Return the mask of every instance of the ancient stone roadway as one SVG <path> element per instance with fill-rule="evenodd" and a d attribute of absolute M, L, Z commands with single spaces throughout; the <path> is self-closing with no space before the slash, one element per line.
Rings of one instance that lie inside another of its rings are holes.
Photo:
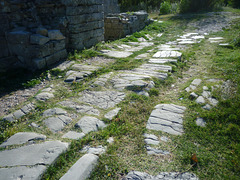
<path fill-rule="evenodd" d="M 139 57 L 148 61 L 136 69 L 128 70 L 123 70 L 102 75 L 91 82 L 90 87 L 93 88 L 100 86 L 105 90 L 98 91 L 86 90 L 71 98 L 62 100 L 56 103 L 54 108 L 49 109 L 43 112 L 40 121 L 31 124 L 32 128 L 38 130 L 42 128 L 47 128 L 50 132 L 58 134 L 65 132 L 59 140 L 54 141 L 50 139 L 45 135 L 31 132 L 22 132 L 14 135 L 0 145 L 3 149 L 0 152 L 0 178 L 5 180 L 10 179 L 39 179 L 49 165 L 55 161 L 61 153 L 67 150 L 69 143 L 61 142 L 65 139 L 81 139 L 88 133 L 92 131 L 97 131 L 108 126 L 101 120 L 103 117 L 110 120 L 114 118 L 121 109 L 116 106 L 125 98 L 127 92 L 132 91 L 142 95 L 149 96 L 148 91 L 155 86 L 154 82 L 150 79 L 154 77 L 163 80 L 168 77 L 168 72 L 172 72 L 172 66 L 168 63 L 181 61 L 181 54 L 180 49 L 185 48 L 190 44 L 197 43 L 205 37 L 196 33 L 186 33 L 177 41 L 161 45 L 155 48 L 155 54 L 148 53 Z M 175 135 L 182 135 L 184 132 L 183 124 L 185 107 L 172 104 L 160 104 L 156 105 L 148 120 L 146 128 L 152 130 L 161 131 Z M 105 147 L 89 147 L 85 152 L 86 154 L 77 161 L 73 166 L 61 179 L 83 179 L 88 178 L 98 161 L 98 155 L 105 152 Z M 59 66 L 63 69 L 68 69 L 65 78 L 65 83 L 74 83 L 79 82 L 101 68 L 100 66 L 81 64 L 66 63 Z M 31 112 L 35 109 L 34 101 L 46 101 L 54 97 L 54 86 L 44 89 L 35 96 L 35 100 L 10 114 L 4 117 L 3 120 L 12 122 L 16 121 Z M 110 57 L 119 58 L 127 58 L 134 52 L 146 47 L 155 45 L 151 42 L 128 43 L 122 44 L 120 50 L 103 50 L 102 53 Z M 155 177 L 142 172 L 133 171 L 128 174 L 126 178 L 131 179 L 139 178 L 146 179 L 197 179 L 196 175 L 189 173 L 180 174 L 179 178 L 177 173 L 161 173 Z M 149 155 L 168 155 L 172 152 L 155 148 L 153 145 L 159 144 L 159 139 L 153 134 L 144 134 L 146 146 L 146 150 Z M 207 88 L 201 97 L 209 98 L 214 106 L 217 104 L 217 100 L 211 98 Z M 201 80 L 196 80 L 185 90 L 189 92 L 199 85 Z M 168 143 L 168 138 L 164 136 L 160 140 Z M 215 41 L 220 40 L 215 38 L 210 41 Z M 74 131 L 78 128 L 80 132 Z M 201 99 L 196 99 L 200 103 Z M 68 127 L 66 132 L 66 126 Z"/>

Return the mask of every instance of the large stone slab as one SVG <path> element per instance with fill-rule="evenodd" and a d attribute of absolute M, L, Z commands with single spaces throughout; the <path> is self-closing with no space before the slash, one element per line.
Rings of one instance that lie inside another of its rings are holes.
<path fill-rule="evenodd" d="M 104 117 L 107 119 L 112 120 L 116 115 L 117 117 L 118 112 L 122 109 L 120 108 L 116 108 L 110 111 L 106 114 L 105 115 Z"/>
<path fill-rule="evenodd" d="M 3 167 L 24 166 L 32 166 L 41 164 L 48 165 L 49 165 L 54 162 L 59 155 L 68 148 L 68 144 L 58 141 L 49 141 L 39 144 L 34 144 L 26 146 L 21 147 L 16 149 L 1 151 L 0 152 L 0 166 Z"/>
<path fill-rule="evenodd" d="M 46 119 L 43 121 L 48 128 L 53 132 L 55 133 L 61 131 L 65 126 L 71 122 L 72 122 L 72 119 L 70 117 L 62 115 L 55 117 L 51 117 Z"/>
<path fill-rule="evenodd" d="M 69 170 L 64 176 L 59 179 L 62 180 L 84 180 L 88 178 L 93 170 L 96 166 L 98 162 L 99 157 L 93 154 L 86 154 L 77 161 Z"/>
<path fill-rule="evenodd" d="M 83 96 L 79 98 L 79 101 L 87 103 L 91 105 L 93 105 L 103 109 L 113 108 L 116 104 L 120 103 L 125 97 L 125 94 L 120 92 L 112 91 L 85 91 L 82 93 L 79 94 Z"/>
<path fill-rule="evenodd" d="M 198 180 L 198 178 L 195 174 L 186 172 L 182 173 L 174 172 L 162 172 L 157 175 L 158 176 L 153 176 L 143 172 L 135 171 L 130 171 L 127 176 L 126 176 L 121 180 Z"/>
<path fill-rule="evenodd" d="M 152 71 L 161 71 L 168 72 L 172 71 L 172 67 L 170 66 L 165 65 L 151 64 L 144 64 L 142 65 L 138 68 Z"/>
<path fill-rule="evenodd" d="M 55 96 L 51 93 L 47 92 L 43 92 L 39 94 L 34 98 L 37 100 L 41 101 L 45 101 L 49 99 L 54 97 Z"/>
<path fill-rule="evenodd" d="M 99 110 L 96 109 L 90 106 L 86 105 L 78 104 L 77 102 L 71 101 L 63 101 L 59 103 L 61 105 L 65 107 L 72 108 L 70 109 L 74 109 L 79 113 L 85 113 L 90 115 L 94 115 L 98 116 L 100 114 Z"/>
<path fill-rule="evenodd" d="M 54 109 L 49 109 L 45 111 L 44 110 L 43 116 L 45 116 L 46 118 L 46 116 L 61 115 L 67 115 L 67 112 L 64 110 L 60 108 L 52 108 Z"/>
<path fill-rule="evenodd" d="M 130 56 L 131 55 L 133 54 L 131 52 L 123 51 L 116 51 L 104 50 L 103 53 L 104 54 L 111 57 L 118 58 L 125 58 Z"/>
<path fill-rule="evenodd" d="M 42 165 L 37 165 L 33 167 L 19 166 L 20 167 L 5 168 L 0 168 L 0 179 L 5 180 L 38 180 L 40 179 L 42 174 L 45 172 L 46 168 L 46 166 Z"/>
<path fill-rule="evenodd" d="M 151 59 L 150 58 L 149 63 L 162 64 L 172 62 L 177 62 L 177 59 Z"/>
<path fill-rule="evenodd" d="M 73 70 L 84 71 L 94 71 L 100 69 L 100 67 L 96 66 L 89 65 L 79 64 L 75 64 L 71 67 Z"/>
<path fill-rule="evenodd" d="M 83 132 L 84 133 L 86 134 L 92 131 L 97 131 L 101 128 L 105 128 L 106 126 L 104 122 L 94 117 L 89 116 L 85 116 L 79 120 L 75 125 L 75 127 L 80 128 Z"/>
<path fill-rule="evenodd" d="M 17 133 L 12 136 L 5 142 L 0 145 L 0 147 L 4 147 L 12 145 L 18 145 L 26 143 L 31 141 L 38 140 L 45 140 L 46 138 L 46 136 L 44 135 L 31 132 L 20 132 L 18 133 Z"/>
<path fill-rule="evenodd" d="M 77 139 L 81 139 L 86 135 L 84 133 L 80 133 L 72 131 L 69 131 L 69 132 L 63 135 L 62 138 L 75 139 L 75 140 Z"/>
<path fill-rule="evenodd" d="M 166 132 L 170 134 L 177 135 L 181 135 L 183 132 L 183 114 L 186 108 L 182 106 L 179 106 L 171 104 L 160 104 L 156 106 L 155 105 L 155 109 L 152 112 L 148 120 L 147 125 L 147 129 L 161 131 Z"/>
<path fill-rule="evenodd" d="M 180 59 L 182 55 L 183 54 L 177 51 L 159 51 L 152 56 L 155 58 L 179 58 Z"/>

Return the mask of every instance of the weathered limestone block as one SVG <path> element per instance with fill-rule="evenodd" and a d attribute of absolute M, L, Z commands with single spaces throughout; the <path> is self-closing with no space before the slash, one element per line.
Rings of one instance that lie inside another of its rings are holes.
<path fill-rule="evenodd" d="M 101 12 L 97 13 L 87 14 L 82 15 L 72 16 L 67 16 L 67 18 L 70 24 L 81 24 L 85 22 L 98 21 L 103 20 L 103 13 Z"/>
<path fill-rule="evenodd" d="M 60 40 L 65 39 L 65 38 L 61 32 L 59 31 L 61 30 L 49 30 L 48 33 L 48 37 L 52 40 Z"/>
<path fill-rule="evenodd" d="M 29 44 L 30 36 L 30 32 L 22 31 L 15 31 L 13 32 L 9 32 L 7 35 L 7 39 L 10 44 L 22 44 L 26 45 Z"/>
<path fill-rule="evenodd" d="M 99 157 L 97 155 L 91 154 L 86 154 L 77 161 L 69 170 L 60 180 L 74 180 L 87 179 L 90 175 L 93 170 L 97 164 Z"/>
<path fill-rule="evenodd" d="M 46 43 L 50 40 L 49 38 L 38 34 L 34 34 L 30 36 L 30 42 L 31 44 L 42 45 Z"/>
<path fill-rule="evenodd" d="M 86 6 L 67 6 L 66 9 L 66 15 L 69 16 L 75 16 L 77 15 L 88 14 L 102 12 L 103 10 L 103 6 L 101 5 L 92 5 L 94 6 L 89 6 L 87 9 Z"/>

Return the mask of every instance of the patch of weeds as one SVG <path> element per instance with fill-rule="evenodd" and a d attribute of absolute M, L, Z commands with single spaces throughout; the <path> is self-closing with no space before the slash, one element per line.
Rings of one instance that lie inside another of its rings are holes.
<path fill-rule="evenodd" d="M 68 59 L 71 60 L 78 60 L 87 59 L 93 57 L 95 57 L 101 54 L 97 51 L 96 51 L 94 47 L 90 49 L 85 49 L 81 51 L 79 51 L 75 50 L 72 55 L 72 53 L 69 53 Z"/>
<path fill-rule="evenodd" d="M 61 76 L 64 77 L 65 75 L 65 71 L 60 70 L 59 68 L 55 68 L 55 69 L 50 70 L 51 75 L 57 77 Z"/>
<path fill-rule="evenodd" d="M 151 88 L 153 89 L 149 89 L 151 90 L 148 92 L 151 98 L 152 95 L 153 96 L 159 96 L 159 90 L 155 88 Z"/>

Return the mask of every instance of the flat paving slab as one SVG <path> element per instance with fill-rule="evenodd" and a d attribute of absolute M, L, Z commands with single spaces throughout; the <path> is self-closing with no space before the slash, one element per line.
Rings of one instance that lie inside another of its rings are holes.
<path fill-rule="evenodd" d="M 79 95 L 83 96 L 79 98 L 79 101 L 90 104 L 91 105 L 96 106 L 102 109 L 107 109 L 112 108 L 119 103 L 125 98 L 125 94 L 121 92 L 113 91 L 84 91 L 84 92 L 79 94 Z"/>
<path fill-rule="evenodd" d="M 179 60 L 175 59 L 162 59 L 158 58 L 160 59 L 151 59 L 148 61 L 149 63 L 162 64 L 172 62 L 176 62 Z"/>
<path fill-rule="evenodd" d="M 49 141 L 39 144 L 34 144 L 17 148 L 15 149 L 10 150 L 0 151 L 0 166 L 3 167 L 26 166 L 32 166 L 41 164 L 45 165 L 49 165 L 55 161 L 58 156 L 68 148 L 68 143 L 64 143 L 60 141 Z"/>
<path fill-rule="evenodd" d="M 159 51 L 152 56 L 155 58 L 181 58 L 182 55 L 183 54 L 177 51 Z"/>
<path fill-rule="evenodd" d="M 92 131 L 97 131 L 101 128 L 105 128 L 106 126 L 104 122 L 94 117 L 90 116 L 85 116 L 79 120 L 75 125 L 75 127 L 80 128 L 83 132 L 84 133 L 86 134 Z"/>
<path fill-rule="evenodd" d="M 182 135 L 183 131 L 183 114 L 186 108 L 182 106 L 178 106 L 173 104 L 160 104 L 154 107 L 156 108 L 152 111 L 152 112 L 148 120 L 147 125 L 147 129 L 159 131 L 162 131 L 170 134 L 177 135 Z"/>
<path fill-rule="evenodd" d="M 8 168 L 0 168 L 0 179 L 5 180 L 38 180 L 40 179 L 42 174 L 45 172 L 46 168 L 46 166 L 42 165 L 35 165 L 37 166 L 29 167 L 23 166 Z"/>
<path fill-rule="evenodd" d="M 127 176 L 122 179 L 125 180 L 198 180 L 198 178 L 195 174 L 186 172 L 182 173 L 174 172 L 162 172 L 157 175 L 158 176 L 153 176 L 148 174 L 144 172 L 134 171 L 130 171 Z"/>
<path fill-rule="evenodd" d="M 92 106 L 80 104 L 76 102 L 69 100 L 65 100 L 67 101 L 63 101 L 59 103 L 61 105 L 65 107 L 67 107 L 75 110 L 79 113 L 84 113 L 86 114 L 99 116 L 100 113 L 98 109 L 93 108 Z"/>
<path fill-rule="evenodd" d="M 72 122 L 72 119 L 70 117 L 63 115 L 62 115 L 55 117 L 51 117 L 46 119 L 43 121 L 48 128 L 54 133 L 56 133 L 60 131 L 67 125 Z"/>
<path fill-rule="evenodd" d="M 39 134 L 32 132 L 20 132 L 18 133 L 17 133 L 12 136 L 8 139 L 7 140 L 7 141 L 1 144 L 0 147 L 4 147 L 12 145 L 18 145 L 26 143 L 31 141 L 38 140 L 43 140 L 43 142 L 46 138 L 46 136 L 41 134 Z"/>
<path fill-rule="evenodd" d="M 131 54 L 132 56 L 132 52 L 124 51 L 115 51 L 106 50 L 102 51 L 104 55 L 105 55 L 116 58 L 126 58 L 130 56 Z"/>

